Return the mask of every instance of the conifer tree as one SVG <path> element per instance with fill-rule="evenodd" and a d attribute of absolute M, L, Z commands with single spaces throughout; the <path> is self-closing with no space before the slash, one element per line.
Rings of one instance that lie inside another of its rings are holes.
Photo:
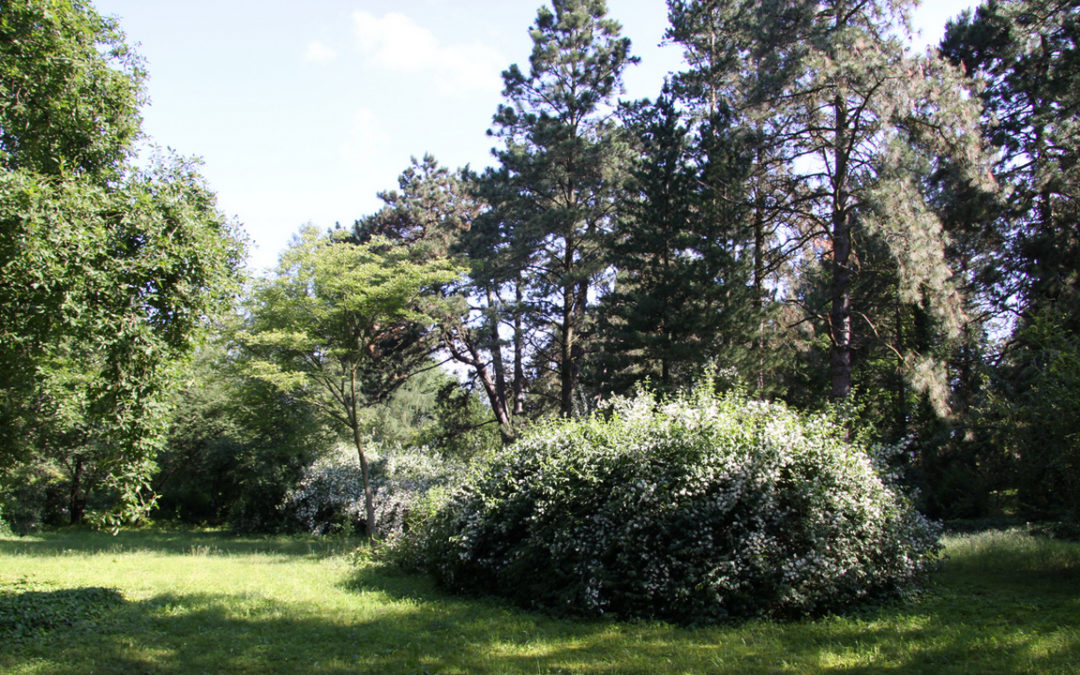
<path fill-rule="evenodd" d="M 636 60 L 630 53 L 630 40 L 620 36 L 620 24 L 606 17 L 605 0 L 553 0 L 551 7 L 540 7 L 531 35 L 534 44 L 527 74 L 515 64 L 503 73 L 507 103 L 498 108 L 491 133 L 506 144 L 497 154 L 505 174 L 505 210 L 512 219 L 512 243 L 529 272 L 526 299 L 538 327 L 552 326 L 546 345 L 552 352 L 547 360 L 557 368 L 558 407 L 563 416 L 574 413 L 584 347 L 582 342 L 590 295 L 603 269 L 601 245 L 614 211 L 623 153 L 614 113 L 625 67 Z"/>
<path fill-rule="evenodd" d="M 982 159 L 974 129 L 978 113 L 964 90 L 957 70 L 938 60 L 908 54 L 901 38 L 907 31 L 910 2 L 892 0 L 811 2 L 742 0 L 728 3 L 671 0 L 672 35 L 686 47 L 698 87 L 731 103 L 743 125 L 763 142 L 758 181 L 754 201 L 778 227 L 779 236 L 806 260 L 826 264 L 824 306 L 805 307 L 809 317 L 828 316 L 824 326 L 830 345 L 830 397 L 846 399 L 852 387 L 853 318 L 874 320 L 852 303 L 852 288 L 859 270 L 861 233 L 871 233 L 886 246 L 898 273 L 902 301 L 926 306 L 946 333 L 958 330 L 962 307 L 944 256 L 941 224 L 930 203 L 922 178 L 946 161 L 962 169 L 965 181 L 978 184 Z M 941 372 L 919 354 L 905 354 L 905 371 L 924 390 L 937 392 L 938 407 L 944 407 L 946 389 Z"/>
<path fill-rule="evenodd" d="M 680 111 L 672 93 L 668 88 L 656 102 L 643 101 L 626 106 L 627 129 L 640 145 L 627 186 L 624 204 L 613 228 L 607 257 L 616 273 L 614 288 L 604 296 L 598 311 L 600 343 L 592 375 L 605 391 L 625 392 L 644 377 L 664 391 L 683 387 L 710 362 L 735 371 L 746 364 L 739 357 L 752 328 L 744 323 L 753 304 L 749 279 L 751 270 L 740 250 L 745 244 L 745 233 L 741 231 L 745 199 L 740 193 L 745 183 L 746 159 L 739 154 L 742 147 L 728 132 L 725 119 L 719 113 L 703 124 L 694 124 Z"/>
<path fill-rule="evenodd" d="M 1060 309 L 1062 315 L 1080 317 L 1080 279 L 1076 273 L 1076 261 L 1080 256 L 1080 152 L 1075 141 L 1080 134 L 1080 10 L 1075 3 L 1045 0 L 1013 0 L 983 4 L 974 14 L 968 12 L 950 25 L 942 44 L 942 53 L 983 85 L 980 97 L 985 107 L 983 115 L 984 130 L 991 144 L 1000 151 L 994 169 L 997 180 L 1008 187 L 1008 201 L 995 224 L 1010 247 L 1000 262 L 1008 264 L 1010 275 L 996 296 L 1006 302 L 1019 300 L 1019 313 L 1028 321 L 1045 309 Z M 1080 320 L 1070 323 L 1073 333 L 1080 331 Z"/>
<path fill-rule="evenodd" d="M 972 435 L 975 445 L 996 450 L 998 465 L 1011 458 L 1013 473 L 995 487 L 1017 488 L 1022 507 L 1032 516 L 1080 518 L 1080 448 L 1072 421 L 1080 407 L 1080 244 L 1080 153 L 1076 140 L 1080 133 L 1080 7 L 1077 3 L 1048 0 L 1003 0 L 986 3 L 949 24 L 941 52 L 981 85 L 983 134 L 997 151 L 994 174 L 1003 187 L 1000 203 L 983 217 L 988 245 L 976 250 L 985 268 L 997 274 L 983 274 L 985 304 L 999 316 L 1011 317 L 1012 333 L 997 367 L 990 369 L 992 384 Z M 987 465 L 985 449 L 977 458 Z M 961 201 L 961 208 L 970 208 L 970 201 Z"/>

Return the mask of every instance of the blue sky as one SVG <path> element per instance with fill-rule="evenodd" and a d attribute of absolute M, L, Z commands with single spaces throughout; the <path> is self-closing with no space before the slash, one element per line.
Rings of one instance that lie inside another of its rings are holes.
<path fill-rule="evenodd" d="M 337 222 L 347 225 L 380 207 L 376 192 L 392 188 L 411 157 L 431 153 L 445 166 L 489 165 L 492 142 L 485 133 L 501 97 L 500 72 L 512 63 L 526 64 L 531 45 L 528 31 L 541 0 L 313 0 L 306 2 L 271 0 L 94 0 L 98 12 L 119 17 L 122 28 L 148 64 L 150 106 L 144 110 L 144 129 L 154 143 L 204 160 L 203 172 L 218 195 L 220 209 L 242 222 L 252 241 L 249 265 L 255 271 L 271 267 L 295 231 L 307 221 L 326 228 Z M 679 48 L 659 46 L 666 23 L 665 0 L 608 0 L 609 14 L 620 21 L 642 63 L 626 73 L 626 98 L 655 97 L 666 73 L 680 68 Z M 913 17 L 922 39 L 914 48 L 939 40 L 946 20 L 975 3 L 970 0 L 943 0 L 924 4 Z"/>

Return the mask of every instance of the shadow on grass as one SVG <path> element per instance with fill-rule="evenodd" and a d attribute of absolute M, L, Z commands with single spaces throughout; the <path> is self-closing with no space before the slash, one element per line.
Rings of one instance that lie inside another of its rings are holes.
<path fill-rule="evenodd" d="M 57 628 L 70 628 L 92 622 L 110 609 L 123 604 L 123 597 L 117 590 L 109 588 L 91 587 L 64 589 L 44 589 L 27 582 L 16 582 L 11 585 L 0 585 L 0 641 L 23 641 Z"/>
<path fill-rule="evenodd" d="M 116 534 L 74 527 L 50 530 L 34 535 L 0 539 L 0 555 L 52 556 L 67 554 L 110 554 L 141 551 L 185 555 L 232 555 L 271 554 L 293 557 L 322 558 L 349 553 L 366 543 L 360 538 L 329 537 L 313 535 L 238 535 L 220 530 L 174 529 L 161 528 L 125 530 Z"/>
<path fill-rule="evenodd" d="M 918 606 L 886 611 L 858 619 L 831 619 L 782 625 L 760 622 L 693 630 L 661 624 L 558 620 L 414 589 L 404 578 L 383 585 L 377 572 L 361 578 L 357 593 L 372 591 L 402 595 L 403 600 L 341 621 L 308 614 L 282 603 L 257 602 L 239 609 L 233 597 L 209 595 L 163 595 L 117 608 L 93 630 L 55 631 L 18 654 L 0 655 L 0 670 L 48 662 L 48 672 L 155 672 L 464 673 L 571 672 L 620 673 L 692 672 L 867 671 L 884 668 L 930 672 L 1070 672 L 1077 664 L 1078 639 L 1047 646 L 1027 626 L 976 621 L 966 625 Z"/>
<path fill-rule="evenodd" d="M 355 591 L 376 590 L 403 601 L 426 602 L 452 614 L 449 618 L 414 619 L 412 629 L 422 634 L 444 630 L 447 625 L 462 626 L 465 643 L 478 645 L 490 655 L 490 645 L 549 645 L 531 659 L 501 658 L 490 672 L 526 670 L 531 662 L 534 672 L 578 671 L 601 672 L 663 672 L 667 663 L 676 672 L 878 671 L 883 668 L 920 672 L 1080 672 L 1080 578 L 1069 564 L 1034 579 L 1003 570 L 1004 584 L 980 589 L 964 585 L 964 572 L 941 576 L 917 599 L 858 611 L 852 614 L 784 623 L 756 620 L 702 628 L 685 628 L 662 623 L 565 620 L 508 608 L 495 598 L 465 599 L 441 591 L 429 579 L 375 566 L 358 571 L 349 584 Z M 997 561 L 994 552 L 964 560 L 973 570 L 992 570 Z M 501 631 L 508 621 L 529 628 L 522 633 Z"/>
<path fill-rule="evenodd" d="M 100 618 L 94 630 L 53 631 L 10 652 L 0 646 L 0 670 L 37 668 L 51 672 L 115 672 L 506 673 L 590 672 L 594 673 L 842 671 L 989 672 L 1080 672 L 1080 599 L 1074 575 L 1029 578 L 1023 587 L 980 578 L 978 571 L 999 564 L 994 549 L 968 554 L 961 565 L 946 569 L 922 599 L 845 616 L 780 624 L 762 621 L 695 629 L 656 623 L 562 620 L 509 608 L 494 600 L 462 598 L 441 592 L 428 579 L 369 562 L 362 565 L 344 582 L 347 608 L 329 612 L 325 608 L 258 597 L 203 594 L 164 594 L 121 605 Z"/>

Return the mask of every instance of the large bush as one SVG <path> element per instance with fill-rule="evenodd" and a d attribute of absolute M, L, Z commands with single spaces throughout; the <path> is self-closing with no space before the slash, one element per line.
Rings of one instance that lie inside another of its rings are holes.
<path fill-rule="evenodd" d="M 415 559 L 451 589 L 500 594 L 523 606 L 584 615 L 659 618 L 681 622 L 702 622 L 757 615 L 784 617 L 821 613 L 904 593 L 936 559 L 937 532 L 873 467 L 868 448 L 847 442 L 832 418 L 800 415 L 785 406 L 748 401 L 737 396 L 716 398 L 704 389 L 690 396 L 661 401 L 647 395 L 617 400 L 601 414 L 589 418 L 551 423 L 505 451 L 456 493 L 416 541 Z"/>

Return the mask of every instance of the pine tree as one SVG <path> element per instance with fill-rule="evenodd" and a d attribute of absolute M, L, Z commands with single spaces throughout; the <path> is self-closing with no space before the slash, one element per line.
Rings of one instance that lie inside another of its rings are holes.
<path fill-rule="evenodd" d="M 988 369 L 993 385 L 976 411 L 981 417 L 973 435 L 977 444 L 994 449 L 999 457 L 1012 459 L 1012 471 L 998 487 L 1017 488 L 1022 507 L 1032 516 L 1080 518 L 1080 449 L 1073 423 L 1080 400 L 1080 229 L 1080 152 L 1075 141 L 1080 134 L 1080 5 L 1073 1 L 1004 0 L 987 3 L 950 24 L 940 50 L 981 86 L 983 134 L 998 152 L 993 170 L 1002 187 L 1000 204 L 983 219 L 991 245 L 979 252 L 991 274 L 983 274 L 986 304 L 1013 329 L 997 367 Z"/>
<path fill-rule="evenodd" d="M 743 148 L 727 133 L 726 120 L 718 114 L 704 124 L 692 124 L 679 109 L 672 93 L 668 88 L 656 102 L 642 101 L 626 107 L 627 129 L 640 144 L 639 154 L 632 168 L 624 205 L 614 226 L 608 251 L 609 265 L 617 271 L 613 289 L 604 296 L 599 310 L 600 347 L 592 375 L 603 390 L 624 393 L 645 377 L 663 391 L 689 386 L 691 378 L 711 362 L 726 369 L 738 370 L 748 345 L 747 308 L 753 307 L 749 278 L 751 270 L 743 253 L 745 234 L 741 229 L 745 200 L 740 192 L 745 183 Z"/>
<path fill-rule="evenodd" d="M 1044 0 L 990 2 L 950 24 L 942 46 L 942 53 L 984 85 L 980 97 L 985 107 L 982 121 L 988 139 L 999 152 L 994 172 L 999 182 L 1010 187 L 1008 202 L 996 225 L 1011 245 L 1001 262 L 1008 263 L 1010 275 L 996 296 L 1007 302 L 1020 302 L 1016 308 L 1027 321 L 1047 309 L 1075 318 L 1080 315 L 1080 281 L 1075 260 L 1080 259 L 1080 152 L 1075 141 L 1080 134 L 1080 8 L 1076 3 Z M 1073 333 L 1080 331 L 1080 319 L 1070 323 Z"/>
<path fill-rule="evenodd" d="M 507 103 L 498 108 L 491 133 L 504 141 L 505 147 L 497 153 L 506 179 L 505 191 L 515 196 L 504 205 L 513 222 L 513 244 L 530 271 L 526 298 L 538 326 L 553 326 L 547 345 L 552 352 L 547 360 L 557 367 L 559 411 L 564 415 L 573 414 L 584 351 L 581 334 L 585 331 L 590 293 L 603 270 L 601 245 L 615 207 L 615 191 L 623 165 L 621 143 L 614 114 L 625 66 L 633 62 L 629 40 L 620 36 L 620 24 L 607 18 L 604 0 L 553 0 L 552 7 L 541 7 L 531 34 L 533 46 L 527 75 L 515 64 L 503 73 Z"/>
<path fill-rule="evenodd" d="M 744 126 L 762 141 L 754 200 L 775 225 L 783 247 L 798 252 L 806 262 L 816 260 L 827 266 L 826 293 L 804 296 L 823 300 L 823 305 L 806 307 L 808 317 L 827 315 L 825 327 L 830 345 L 830 397 L 843 400 L 851 392 L 854 343 L 852 318 L 871 318 L 853 303 L 852 291 L 861 265 L 857 244 L 871 235 L 886 245 L 896 267 L 901 301 L 926 306 L 946 332 L 957 332 L 962 308 L 944 256 L 941 226 L 921 179 L 946 160 L 962 168 L 967 182 L 979 183 L 981 156 L 974 128 L 978 110 L 965 95 L 958 72 L 941 61 L 909 55 L 902 42 L 911 3 L 896 0 L 799 2 L 765 2 L 746 0 L 720 5 L 713 2 L 670 2 L 674 37 L 687 47 L 698 87 L 728 99 Z M 940 371 L 916 354 L 905 354 L 907 376 L 926 391 L 937 391 L 936 402 L 944 405 L 946 389 Z"/>

